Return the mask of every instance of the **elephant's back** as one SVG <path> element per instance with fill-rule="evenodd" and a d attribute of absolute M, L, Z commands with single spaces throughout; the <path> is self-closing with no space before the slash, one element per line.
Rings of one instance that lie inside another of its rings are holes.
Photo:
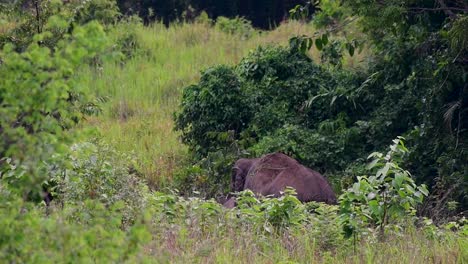
<path fill-rule="evenodd" d="M 245 185 L 245 189 L 249 189 L 256 193 L 260 193 L 264 195 L 272 194 L 270 193 L 265 193 L 268 187 L 277 177 L 281 173 L 286 170 L 297 167 L 295 160 L 281 153 L 271 153 L 264 156 L 258 159 L 254 165 L 250 169 L 246 177 Z"/>
<path fill-rule="evenodd" d="M 319 173 L 302 165 L 294 159 L 282 153 L 272 153 L 264 156 L 258 160 L 254 166 L 250 169 L 246 178 L 245 189 L 249 189 L 256 193 L 264 195 L 274 195 L 278 196 L 286 187 L 293 187 L 296 191 L 298 195 L 298 199 L 304 202 L 313 201 L 324 202 L 332 204 L 336 203 L 336 198 L 332 189 L 325 178 Z"/>
<path fill-rule="evenodd" d="M 318 172 L 304 166 L 304 169 L 308 172 L 304 172 L 306 176 L 304 178 L 303 185 L 302 185 L 304 189 L 303 193 L 305 194 L 303 200 L 304 202 L 315 201 L 320 202 L 324 202 L 330 204 L 336 204 L 336 197 L 333 190 L 329 184 L 325 177 Z"/>

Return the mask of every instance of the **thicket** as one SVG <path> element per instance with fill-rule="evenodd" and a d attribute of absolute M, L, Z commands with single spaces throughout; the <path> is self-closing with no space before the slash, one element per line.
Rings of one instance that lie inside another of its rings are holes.
<path fill-rule="evenodd" d="M 95 65 L 109 50 L 109 40 L 103 27 L 94 19 L 76 21 L 67 8 L 59 2 L 50 1 L 47 6 L 47 20 L 32 22 L 33 14 L 20 14 L 15 28 L 4 35 L 0 57 L 0 211 L 1 218 L 0 259 L 7 262 L 47 262 L 134 261 L 141 248 L 140 240 L 149 240 L 148 232 L 137 221 L 141 215 L 147 191 L 145 186 L 132 170 L 131 161 L 128 157 L 117 153 L 101 142 L 73 144 L 82 140 L 82 132 L 76 128 L 87 115 L 98 112 L 99 108 L 94 99 L 80 83 L 77 74 L 78 68 L 84 64 Z M 23 26 L 31 24 L 39 26 L 39 32 L 34 26 L 28 33 Z"/>
<path fill-rule="evenodd" d="M 180 111 L 176 115 L 176 128 L 182 132 L 182 139 L 191 149 L 196 160 L 209 160 L 207 174 L 212 183 L 228 186 L 229 177 L 222 172 L 211 173 L 218 163 L 228 163 L 242 155 L 256 156 L 275 151 L 281 151 L 326 174 L 338 189 L 349 184 L 362 170 L 364 157 L 369 152 L 382 150 L 392 139 L 400 135 L 405 136 L 412 152 L 405 160 L 418 183 L 428 183 L 433 194 L 422 210 L 425 214 L 434 216 L 451 215 L 467 209 L 468 157 L 467 108 L 468 96 L 467 83 L 468 69 L 466 65 L 468 47 L 466 25 L 466 6 L 457 2 L 441 8 L 432 8 L 434 1 L 365 2 L 354 1 L 341 5 L 329 5 L 316 23 L 322 26 L 322 34 L 291 39 L 290 47 L 261 47 L 251 53 L 235 66 L 215 66 L 203 72 L 200 83 L 185 88 Z M 352 56 L 362 43 L 373 51 L 366 70 L 354 71 L 342 69 L 343 51 L 347 51 Z M 343 14 L 353 15 L 363 33 L 362 38 L 352 39 L 339 35 L 329 41 L 338 26 L 350 22 Z M 322 65 L 318 65 L 303 54 L 314 43 L 322 52 Z M 212 195 L 217 191 L 212 189 L 207 192 Z"/>
<path fill-rule="evenodd" d="M 15 51 L 15 46 L 9 43 L 4 45 L 0 55 L 0 132 L 2 136 L 0 142 L 0 162 L 1 180 L 6 182 L 23 196 L 40 194 L 40 186 L 48 180 L 46 167 L 48 162 L 54 160 L 54 154 L 63 151 L 67 143 L 76 136 L 71 129 L 82 120 L 85 115 L 96 110 L 93 99 L 86 94 L 75 79 L 75 72 L 81 63 L 90 63 L 96 55 L 104 50 L 107 44 L 107 39 L 101 26 L 95 22 L 91 22 L 81 27 L 76 27 L 71 34 L 63 35 L 53 49 L 39 43 L 54 35 L 51 31 L 60 30 L 68 25 L 59 15 L 51 16 L 42 33 L 36 34 L 31 38 L 33 42 L 22 52 Z M 9 173 L 12 168 L 18 169 L 17 173 Z"/>
<path fill-rule="evenodd" d="M 85 1 L 71 1 L 64 3 L 60 1 L 49 0 L 37 1 L 22 0 L 3 3 L 0 4 L 2 10 L 1 15 L 5 17 L 14 26 L 10 29 L 0 33 L 0 49 L 7 43 L 14 44 L 16 51 L 23 51 L 34 41 L 38 41 L 31 38 L 36 34 L 41 34 L 47 32 L 47 36 L 40 40 L 40 44 L 53 50 L 60 40 L 71 33 L 76 25 L 82 25 L 92 21 L 98 21 L 103 26 L 111 25 L 116 22 L 120 15 L 116 2 L 111 0 Z M 51 28 L 47 23 L 61 24 Z M 62 20 L 56 20 L 58 16 Z"/>

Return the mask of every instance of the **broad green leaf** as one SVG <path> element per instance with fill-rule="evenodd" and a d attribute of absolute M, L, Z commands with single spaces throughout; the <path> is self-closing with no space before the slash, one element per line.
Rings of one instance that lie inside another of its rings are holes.
<path fill-rule="evenodd" d="M 324 46 L 328 44 L 328 34 L 323 34 L 321 39 L 323 46 Z"/>
<path fill-rule="evenodd" d="M 322 40 L 319 38 L 318 37 L 315 41 L 316 48 L 320 51 L 321 51 L 323 47 Z"/>

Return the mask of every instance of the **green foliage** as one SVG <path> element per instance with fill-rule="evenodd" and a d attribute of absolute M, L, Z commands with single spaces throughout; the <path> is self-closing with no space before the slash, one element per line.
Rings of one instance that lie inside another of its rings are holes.
<path fill-rule="evenodd" d="M 213 21 L 205 11 L 203 11 L 195 18 L 195 22 L 198 23 L 206 25 L 210 25 L 214 22 Z"/>
<path fill-rule="evenodd" d="M 318 5 L 319 1 L 305 1 L 307 2 L 303 5 L 297 5 L 293 8 L 289 10 L 289 12 L 290 18 L 302 21 L 304 21 L 310 18 L 310 12 L 312 9 L 314 7 Z"/>
<path fill-rule="evenodd" d="M 53 194 L 56 198 L 58 202 L 67 206 L 73 205 L 77 206 L 83 206 L 83 201 L 92 200 L 100 203 L 107 207 L 112 207 L 120 202 L 120 211 L 122 215 L 122 227 L 127 227 L 137 219 L 145 206 L 147 189 L 145 184 L 134 173 L 132 161 L 128 156 L 117 152 L 110 147 L 99 141 L 94 144 L 87 142 L 76 144 L 72 146 L 72 150 L 69 157 L 63 158 L 63 160 L 70 161 L 69 168 L 56 168 L 52 180 L 56 185 Z"/>
<path fill-rule="evenodd" d="M 256 229 L 264 230 L 269 233 L 282 231 L 282 229 L 301 225 L 307 220 L 305 208 L 297 198 L 294 189 L 286 189 L 283 196 L 276 198 L 269 197 L 259 200 L 255 196 L 250 190 L 246 190 L 240 193 L 237 198 L 237 206 L 240 213 L 246 216 L 241 221 L 254 223 L 257 225 Z"/>
<path fill-rule="evenodd" d="M 109 208 L 93 201 L 83 201 L 87 210 L 79 213 L 80 222 L 77 218 L 76 213 L 71 214 L 75 208 L 70 206 L 65 210 L 51 213 L 47 217 L 42 214 L 41 210 L 17 200 L 11 200 L 6 203 L 3 197 L 0 209 L 0 223 L 2 227 L 0 231 L 0 257 L 2 261 L 27 263 L 36 262 L 106 262 L 134 262 L 141 258 L 142 247 L 151 237 L 144 224 L 135 224 L 127 232 L 120 229 L 121 212 L 117 205 Z"/>
<path fill-rule="evenodd" d="M 226 142 L 230 146 L 207 154 L 207 155 L 195 160 L 194 165 L 188 166 L 176 172 L 173 183 L 173 187 L 180 191 L 180 194 L 186 196 L 195 194 L 204 197 L 214 197 L 222 195 L 229 192 L 230 180 L 226 175 L 230 175 L 232 171 L 231 168 L 233 163 L 243 154 L 240 150 L 235 142 Z"/>
<path fill-rule="evenodd" d="M 299 36 L 291 38 L 289 42 L 290 48 L 292 50 L 297 50 L 302 53 L 305 54 L 310 50 L 313 44 L 313 39 L 304 35 L 303 36 Z"/>
<path fill-rule="evenodd" d="M 0 54 L 2 62 L 0 69 L 0 132 L 2 136 L 0 142 L 0 157 L 9 157 L 10 165 L 1 162 L 3 172 L 1 180 L 9 184 L 9 187 L 17 188 L 23 196 L 31 191 L 38 192 L 40 184 L 48 177 L 44 170 L 43 162 L 51 159 L 55 153 L 63 151 L 64 145 L 76 136 L 66 131 L 75 126 L 83 117 L 89 105 L 90 98 L 84 93 L 83 89 L 75 79 L 75 71 L 82 63 L 86 63 L 104 49 L 107 44 L 107 39 L 101 26 L 96 21 L 80 27 L 76 27 L 71 35 L 64 36 L 64 40 L 58 42 L 56 48 L 52 50 L 36 43 L 30 44 L 26 51 L 20 53 L 16 52 L 11 44 L 6 44 Z M 35 36 L 34 40 L 39 41 L 50 36 L 49 30 Z M 58 17 L 52 17 L 48 25 L 59 26 L 62 20 Z M 18 173 L 9 174 L 11 168 L 19 169 Z"/>
<path fill-rule="evenodd" d="M 266 152 L 284 151 L 307 165 L 334 175 L 332 181 L 347 187 L 351 175 L 359 175 L 358 181 L 343 197 L 347 202 L 342 207 L 313 203 L 301 204 L 290 189 L 281 197 L 258 197 L 247 191 L 239 195 L 239 206 L 229 211 L 213 200 L 182 197 L 158 192 L 150 193 L 138 177 L 135 161 L 100 142 L 75 144 L 69 149 L 77 134 L 71 129 L 96 106 L 84 91 L 96 89 L 101 81 L 124 101 L 135 95 L 140 81 L 129 87 L 122 80 L 104 75 L 107 70 L 128 76 L 131 68 L 121 63 L 109 63 L 95 71 L 92 66 L 81 78 L 90 77 L 90 89 L 77 81 L 77 68 L 90 62 L 95 63 L 109 41 L 97 23 L 70 22 L 66 13 L 50 17 L 36 37 L 28 33 L 15 49 L 7 43 L 1 54 L 0 61 L 0 155 L 0 259 L 13 263 L 60 262 L 162 262 L 245 263 L 320 262 L 338 263 L 348 261 L 379 263 L 387 261 L 424 263 L 442 259 L 450 263 L 466 260 L 467 219 L 453 220 L 438 227 L 428 220 L 418 229 L 403 216 L 411 216 L 427 190 L 414 182 L 404 167 L 410 168 L 416 179 L 431 181 L 430 175 L 438 175 L 434 198 L 441 197 L 430 210 L 455 212 L 464 206 L 460 190 L 466 185 L 465 146 L 465 88 L 458 88 L 465 78 L 464 72 L 450 63 L 465 58 L 465 16 L 453 18 L 436 37 L 449 51 L 437 50 L 434 67 L 424 64 L 411 64 L 413 73 L 401 83 L 399 78 L 406 74 L 396 54 L 409 44 L 402 40 L 386 43 L 386 57 L 375 54 L 377 63 L 367 79 L 335 67 L 319 66 L 306 57 L 299 40 L 295 48 L 266 47 L 258 48 L 233 67 L 218 66 L 203 72 L 202 82 L 185 90 L 184 107 L 176 116 L 186 142 L 197 155 L 193 157 L 198 163 L 174 176 L 176 184 L 185 196 L 197 194 L 210 197 L 227 192 L 231 163 L 240 156 L 260 155 Z M 190 71 L 181 77 L 184 67 L 167 61 L 167 37 L 145 38 L 141 22 L 132 19 L 108 28 L 115 50 L 121 50 L 129 57 L 144 57 L 151 61 L 129 60 L 125 62 L 134 65 L 136 81 L 147 75 L 150 90 L 145 102 L 134 101 L 131 106 L 147 120 L 154 108 L 135 107 L 169 101 L 173 88 L 194 79 Z M 387 157 L 375 152 L 369 171 L 362 172 L 362 154 L 382 149 L 390 138 L 404 133 L 413 147 L 405 158 L 406 148 L 398 139 Z M 146 137 L 153 141 L 141 141 L 142 156 L 155 145 L 153 128 L 148 120 L 141 129 L 128 117 L 113 123 L 126 124 L 139 138 Z M 33 192 L 40 193 L 43 184 L 53 185 L 55 198 L 50 206 L 34 205 L 21 199 Z M 90 16 L 78 16 L 82 22 L 97 17 L 112 24 L 115 13 L 107 1 L 85 1 L 111 9 L 101 14 L 95 6 L 88 10 Z M 324 53 L 334 44 L 326 33 L 307 41 L 305 51 L 313 45 Z M 350 241 L 341 233 L 344 224 L 363 239 L 354 253 Z M 235 38 L 198 24 L 202 37 L 223 36 L 231 48 Z M 151 73 L 162 71 L 162 67 L 176 70 L 179 79 L 173 83 Z M 391 228 L 403 231 L 387 233 L 388 243 L 376 241 L 365 235 Z M 416 34 L 420 28 L 414 28 L 408 38 L 415 47 L 431 50 L 438 46 L 418 46 L 425 36 Z M 427 76 L 440 81 L 447 76 L 448 87 L 441 81 L 439 91 Z M 355 48 L 339 42 L 336 47 L 351 54 Z M 154 78 L 170 87 L 160 91 L 154 88 Z M 182 57 L 199 58 L 182 49 L 174 49 Z M 147 155 L 148 159 L 159 160 L 163 155 Z M 160 53 L 150 53 L 149 47 L 164 50 Z M 360 216 L 358 223 L 353 223 L 350 216 Z M 386 14 L 399 15 L 395 10 L 385 10 Z M 119 139 L 123 132 L 119 130 L 115 134 Z M 131 148 L 136 141 L 128 140 Z M 155 118 L 158 127 L 163 122 Z"/>
<path fill-rule="evenodd" d="M 315 14 L 314 13 L 313 22 L 316 26 L 323 28 L 326 27 L 331 28 L 335 27 L 342 23 L 346 17 L 346 16 L 350 14 L 349 10 L 340 3 L 342 2 L 335 0 L 321 0 L 319 5 L 321 10 Z"/>
<path fill-rule="evenodd" d="M 0 223 L 4 228 L 0 229 L 0 256 L 7 261 L 30 262 L 77 262 L 101 261 L 124 262 L 174 262 L 193 259 L 210 261 L 215 259 L 226 258 L 230 261 L 248 261 L 268 254 L 268 259 L 301 261 L 315 259 L 342 262 L 355 256 L 362 258 L 363 254 L 377 254 L 387 247 L 392 247 L 390 251 L 398 250 L 398 255 L 382 254 L 379 258 L 395 259 L 399 262 L 402 258 L 427 259 L 434 256 L 436 247 L 437 251 L 436 256 L 444 256 L 456 260 L 464 257 L 463 244 L 467 242 L 463 235 L 465 222 L 461 221 L 451 223 L 442 228 L 429 224 L 423 229 L 424 234 L 437 233 L 437 238 L 426 240 L 409 232 L 402 234 L 402 244 L 392 244 L 399 236 L 394 236 L 385 243 L 375 241 L 371 239 L 363 239 L 357 252 L 353 253 L 350 240 L 345 239 L 341 232 L 341 222 L 338 212 L 338 206 L 332 206 L 320 203 L 303 204 L 298 201 L 293 190 L 286 190 L 284 196 L 277 198 L 256 198 L 251 191 L 245 191 L 238 196 L 239 205 L 233 209 L 227 210 L 213 200 L 204 200 L 197 198 L 183 198 L 179 196 L 157 192 L 146 195 L 146 200 L 139 216 L 128 228 L 122 228 L 122 222 L 125 218 L 125 206 L 123 202 L 110 203 L 104 198 L 100 199 L 104 204 L 96 200 L 86 200 L 79 203 L 67 203 L 62 209 L 55 207 L 48 208 L 45 213 L 43 209 L 16 199 L 14 196 L 2 195 L 8 193 L 0 187 Z M 413 255 L 415 248 L 421 251 L 417 258 Z M 368 249 L 367 246 L 377 244 L 376 249 Z M 411 245 L 411 252 L 403 251 Z M 415 228 L 410 224 L 407 229 Z M 369 260 L 377 258 L 373 256 Z"/>
<path fill-rule="evenodd" d="M 129 17 L 125 17 L 117 23 L 111 27 L 109 27 L 109 36 L 111 40 L 114 45 L 114 50 L 123 54 L 126 58 L 130 58 L 135 56 L 139 54 L 144 55 L 146 51 L 141 45 L 138 41 L 138 37 L 137 33 L 139 29 L 143 28 L 143 24 L 140 18 L 136 16 L 131 16 Z"/>
<path fill-rule="evenodd" d="M 369 74 L 373 79 L 369 86 L 369 96 L 384 91 L 384 96 L 372 99 L 375 103 L 380 102 L 380 106 L 373 109 L 374 120 L 381 123 L 387 122 L 387 129 L 379 130 L 374 122 L 370 123 L 377 137 L 389 131 L 405 131 L 412 148 L 409 158 L 409 163 L 413 171 L 418 171 L 416 180 L 426 182 L 432 187 L 434 196 L 429 199 L 430 204 L 425 207 L 425 214 L 441 217 L 448 213 L 447 206 L 449 202 L 458 201 L 461 208 L 466 208 L 466 195 L 467 191 L 466 178 L 468 159 L 466 142 L 468 138 L 466 116 L 467 89 L 466 84 L 468 69 L 466 63 L 468 54 L 466 48 L 466 12 L 466 6 L 457 1 L 385 1 L 385 3 L 354 1 L 345 1 L 344 6 L 350 9 L 353 14 L 360 17 L 359 22 L 361 28 L 369 39 L 375 53 L 373 62 L 370 66 Z"/>
<path fill-rule="evenodd" d="M 359 176 L 357 182 L 350 188 L 340 196 L 341 215 L 345 231 L 348 236 L 352 236 L 360 233 L 362 229 L 369 226 L 373 228 L 378 227 L 381 235 L 385 235 L 385 229 L 390 225 L 396 225 L 409 216 L 414 216 L 418 204 L 422 203 L 423 197 L 429 195 L 425 185 L 417 186 L 412 178 L 410 173 L 402 168 L 398 165 L 402 160 L 402 156 L 408 153 L 401 137 L 398 137 L 390 147 L 390 151 L 384 156 L 383 154 L 378 152 L 373 153 L 368 157 L 373 159 L 367 168 L 376 175 L 372 176 Z"/>
<path fill-rule="evenodd" d="M 226 33 L 231 34 L 235 34 L 239 35 L 242 39 L 247 39 L 251 37 L 254 33 L 255 32 L 251 24 L 251 22 L 246 19 L 242 17 L 236 17 L 231 19 L 221 16 L 216 19 L 215 27 L 220 30 Z"/>
<path fill-rule="evenodd" d="M 176 116 L 176 129 L 181 130 L 183 142 L 194 148 L 194 150 L 200 153 L 205 153 L 222 147 L 230 140 L 238 138 L 240 133 L 246 125 L 249 112 L 249 107 L 241 91 L 239 78 L 231 67 L 224 66 L 217 66 L 204 71 L 199 84 L 190 86 L 184 89 L 180 112 Z"/>
<path fill-rule="evenodd" d="M 312 37 L 303 36 L 292 38 L 289 49 L 270 47 L 259 48 L 247 56 L 225 77 L 216 75 L 216 90 L 232 91 L 231 79 L 236 81 L 235 87 L 240 90 L 237 103 L 226 105 L 243 113 L 236 119 L 215 119 L 207 114 L 204 119 L 187 118 L 178 124 L 177 129 L 182 131 L 183 138 L 194 138 L 187 145 L 201 156 L 224 147 L 219 141 L 203 141 L 202 137 L 209 138 L 209 128 L 200 129 L 199 140 L 190 136 L 185 130 L 203 123 L 219 128 L 215 133 L 232 133 L 231 141 L 237 141 L 240 148 L 254 155 L 260 155 L 272 151 L 283 151 L 320 171 L 338 175 L 348 167 L 353 167 L 365 153 L 382 150 L 390 140 L 400 135 L 405 135 L 412 150 L 402 163 L 416 173 L 415 180 L 419 183 L 427 183 L 433 194 L 424 207 L 427 214 L 453 214 L 466 207 L 466 200 L 468 152 L 466 148 L 467 134 L 466 110 L 468 70 L 465 63 L 467 54 L 465 34 L 466 18 L 459 3 L 450 4 L 447 8 L 433 9 L 434 3 L 430 5 L 423 1 L 388 1 L 384 3 L 353 1 L 338 6 L 336 2 L 324 1 L 324 16 L 331 16 L 337 12 L 354 16 L 365 37 L 356 38 L 336 32 L 337 27 L 343 27 L 352 21 L 339 21 L 338 25 L 326 28 L 324 32 Z M 362 72 L 351 72 L 341 68 L 346 53 L 354 57 L 365 45 L 372 51 L 366 70 Z M 322 66 L 315 65 L 304 53 L 314 45 L 321 52 Z M 184 97 L 181 103 L 182 110 L 196 101 L 199 107 L 203 97 Z M 210 109 L 206 108 L 207 113 L 225 113 L 223 104 Z M 233 128 L 225 129 L 233 122 L 239 122 L 243 123 L 232 132 Z M 199 85 L 199 90 L 207 81 L 208 75 L 203 75 L 204 83 Z M 456 205 L 458 210 L 448 210 Z"/>
<path fill-rule="evenodd" d="M 181 104 L 181 111 L 176 114 L 176 128 L 182 132 L 182 139 L 198 157 L 206 157 L 212 152 L 222 151 L 225 156 L 230 152 L 229 159 L 240 156 L 245 150 L 255 155 L 260 155 L 274 151 L 282 151 L 315 168 L 326 170 L 335 170 L 342 169 L 350 162 L 354 161 L 361 154 L 362 147 L 355 142 L 363 137 L 359 127 L 350 127 L 355 119 L 354 114 L 360 112 L 354 101 L 358 95 L 353 89 L 359 79 L 353 74 L 336 72 L 332 72 L 315 64 L 304 54 L 298 50 L 279 47 L 259 47 L 242 60 L 235 68 L 225 66 L 212 68 L 203 73 L 199 84 L 185 88 Z M 216 178 L 221 177 L 228 183 L 228 174 L 219 172 Z M 220 162 L 229 166 L 228 162 Z M 209 172 L 208 177 L 214 177 Z"/>
<path fill-rule="evenodd" d="M 236 19 L 236 17 L 244 17 L 251 21 L 255 27 L 266 29 L 270 29 L 279 25 L 286 17 L 288 11 L 298 5 L 304 4 L 310 1 L 305 0 L 252 0 L 242 1 L 238 0 L 226 1 L 216 0 L 212 1 L 200 0 L 169 0 L 161 1 L 155 0 L 151 1 L 145 0 L 117 0 L 119 6 L 123 14 L 138 15 L 147 22 L 161 21 L 166 25 L 183 21 L 190 21 L 190 18 L 196 17 L 201 12 L 205 12 L 210 17 L 215 19 L 219 17 L 224 17 Z M 314 6 L 310 4 L 306 9 L 310 16 L 315 10 Z"/>
<path fill-rule="evenodd" d="M 120 15 L 119 9 L 115 0 L 95 0 L 91 1 L 80 1 L 80 5 L 73 7 L 75 15 L 74 20 L 79 24 L 84 24 L 89 22 L 95 20 L 104 25 L 114 24 L 116 22 Z"/>
<path fill-rule="evenodd" d="M 70 1 L 66 2 L 54 0 L 40 0 L 36 1 L 17 1 L 7 6 L 10 8 L 4 9 L 10 21 L 14 21 L 15 27 L 5 32 L 0 32 L 0 48 L 9 43 L 14 44 L 17 51 L 23 51 L 34 41 L 40 41 L 41 45 L 46 46 L 53 50 L 59 41 L 72 32 L 75 26 L 83 25 L 94 20 L 98 21 L 101 25 L 109 25 L 114 23 L 120 14 L 114 0 L 80 1 Z M 36 34 L 40 34 L 47 31 L 47 35 L 39 40 L 32 37 Z"/>

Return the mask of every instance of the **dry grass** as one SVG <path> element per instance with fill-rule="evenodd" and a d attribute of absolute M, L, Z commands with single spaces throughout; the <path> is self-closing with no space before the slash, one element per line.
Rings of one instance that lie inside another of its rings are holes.
<path fill-rule="evenodd" d="M 353 264 L 364 263 L 399 264 L 403 263 L 414 264 L 424 264 L 435 263 L 439 264 L 464 263 L 468 262 L 467 240 L 459 237 L 449 235 L 443 241 L 429 240 L 420 233 L 408 233 L 401 236 L 393 236 L 382 242 L 359 242 L 354 252 L 351 242 L 338 248 L 328 249 L 321 248 L 315 238 L 307 234 L 306 230 L 301 234 L 294 234 L 284 233 L 277 237 L 250 234 L 248 230 L 241 232 L 237 230 L 226 230 L 226 232 L 194 233 L 185 229 L 181 230 L 173 229 L 164 233 L 145 247 L 145 253 L 149 255 L 158 263 L 346 263 Z"/>

